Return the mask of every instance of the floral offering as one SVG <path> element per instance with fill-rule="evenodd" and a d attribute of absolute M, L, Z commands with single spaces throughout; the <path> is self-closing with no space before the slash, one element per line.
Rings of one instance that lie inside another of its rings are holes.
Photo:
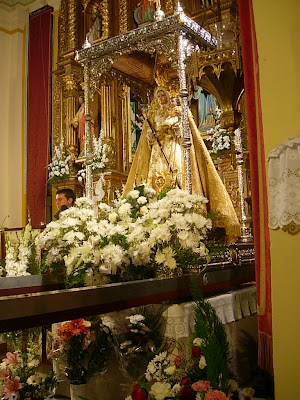
<path fill-rule="evenodd" d="M 76 201 L 76 207 L 72 207 L 62 212 L 59 220 L 50 222 L 41 234 L 37 237 L 36 242 L 39 247 L 44 250 L 43 255 L 44 270 L 65 272 L 66 286 L 71 287 L 79 284 L 83 284 L 84 280 L 85 272 L 91 261 L 90 251 L 92 246 L 89 240 L 92 228 L 96 221 L 92 208 L 92 201 L 86 198 L 78 198 Z"/>
<path fill-rule="evenodd" d="M 54 153 L 52 159 L 52 160 L 48 166 L 49 173 L 48 174 L 48 179 L 47 183 L 52 184 L 58 181 L 68 179 L 70 173 L 69 169 L 69 165 L 68 162 L 70 161 L 71 157 L 70 155 L 67 156 L 64 149 L 64 145 L 63 141 L 61 141 L 60 146 L 55 146 L 54 149 Z"/>
<path fill-rule="evenodd" d="M 2 399 L 41 400 L 53 394 L 53 391 L 57 384 L 57 382 L 53 375 L 45 377 L 38 373 L 37 370 L 40 363 L 40 346 L 32 341 L 30 340 L 27 348 L 27 352 L 23 353 L 19 351 L 9 352 L 6 354 L 6 358 L 3 359 L 0 365 L 0 398 L 2 394 Z"/>
<path fill-rule="evenodd" d="M 162 307 L 156 311 L 148 312 L 146 308 L 140 311 L 143 312 L 126 317 L 127 323 L 122 334 L 116 335 L 115 339 L 117 354 L 123 373 L 133 379 L 136 380 L 143 375 L 149 361 L 153 358 L 160 347 L 161 347 L 163 340 L 161 329 L 163 321 L 162 316 Z"/>
<path fill-rule="evenodd" d="M 158 354 L 150 361 L 145 373 L 145 377 L 146 381 L 135 384 L 131 395 L 125 400 L 162 400 L 166 399 L 185 400 L 238 400 L 238 385 L 232 378 L 228 365 L 228 344 L 224 328 L 219 320 L 213 307 L 198 294 L 194 288 L 196 301 L 195 318 L 195 331 L 191 339 L 190 348 L 190 355 L 187 359 L 182 355 L 177 353 L 165 351 Z"/>
<path fill-rule="evenodd" d="M 125 198 L 119 195 L 111 207 L 103 203 L 99 207 L 99 215 L 97 219 L 91 209 L 91 201 L 84 198 L 76 199 L 76 206 L 63 212 L 58 221 L 51 222 L 41 234 L 37 244 L 44 250 L 45 268 L 51 270 L 66 270 L 66 287 L 82 285 L 85 280 L 92 282 L 94 278 L 98 276 L 98 283 L 107 283 L 114 274 L 116 280 L 140 279 L 154 277 L 158 271 L 163 271 L 165 275 L 179 274 L 191 265 L 206 266 L 208 261 L 208 251 L 204 243 L 206 236 L 212 225 L 211 219 L 207 218 L 203 210 L 203 206 L 207 201 L 203 196 L 190 194 L 178 189 L 171 190 L 157 198 L 153 189 L 145 185 L 140 185 L 130 192 Z"/>
<path fill-rule="evenodd" d="M 91 321 L 82 318 L 74 320 L 68 321 L 61 324 L 53 338 L 52 349 L 47 357 L 56 359 L 60 367 L 65 373 L 70 382 L 75 385 L 84 384 L 97 372 L 102 372 L 106 366 L 106 362 L 110 353 L 110 330 L 103 323 L 100 319 L 95 319 Z"/>
<path fill-rule="evenodd" d="M 208 151 L 212 154 L 211 155 L 217 158 L 224 154 L 225 151 L 231 149 L 231 138 L 230 133 L 228 130 L 221 127 L 220 119 L 222 114 L 221 110 L 217 108 L 213 114 L 216 123 L 214 128 L 211 129 L 207 131 L 207 134 L 209 134 L 212 136 L 208 139 L 211 143 L 211 144 L 212 149 Z"/>
<path fill-rule="evenodd" d="M 7 233 L 4 230 L 6 244 L 6 248 L 5 265 L 4 272 L 7 277 L 20 276 L 24 276 L 32 274 L 36 274 L 40 273 L 40 250 L 38 245 L 36 244 L 35 239 L 37 235 L 37 232 L 34 232 L 32 228 L 30 215 L 29 213 L 28 218 L 29 221 L 25 228 L 21 231 L 21 235 L 16 244 L 12 245 L 11 241 Z"/>

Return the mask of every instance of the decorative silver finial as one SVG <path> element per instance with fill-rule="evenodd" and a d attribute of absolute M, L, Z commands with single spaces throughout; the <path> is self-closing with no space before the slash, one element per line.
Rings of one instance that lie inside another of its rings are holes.
<path fill-rule="evenodd" d="M 178 1 L 177 4 L 177 8 L 175 10 L 175 14 L 179 14 L 183 12 L 183 9 L 180 4 L 180 1 Z"/>
<path fill-rule="evenodd" d="M 91 43 L 89 41 L 87 35 L 85 41 L 83 45 L 83 49 L 85 49 L 91 47 Z"/>
<path fill-rule="evenodd" d="M 154 17 L 155 21 L 161 21 L 165 18 L 165 14 L 161 8 L 161 5 L 160 0 L 157 0 L 156 2 L 156 6 L 157 8 L 154 14 Z"/>

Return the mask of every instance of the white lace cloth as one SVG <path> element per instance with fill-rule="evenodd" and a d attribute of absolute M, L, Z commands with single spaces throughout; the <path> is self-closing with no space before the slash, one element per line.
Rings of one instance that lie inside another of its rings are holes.
<path fill-rule="evenodd" d="M 218 316 L 223 324 L 225 324 L 236 321 L 256 313 L 256 286 L 252 286 L 247 288 L 242 289 L 225 294 L 213 297 L 207 299 L 215 309 Z M 164 314 L 166 317 L 167 322 L 165 335 L 173 338 L 177 340 L 189 337 L 193 331 L 194 323 L 194 302 L 186 302 L 188 303 L 176 304 L 169 307 Z"/>
<path fill-rule="evenodd" d="M 274 229 L 280 228 L 287 230 L 291 233 L 297 233 L 300 229 L 300 135 L 294 138 L 290 138 L 275 149 L 270 153 L 268 159 L 269 163 L 268 178 L 269 219 L 269 228 Z"/>

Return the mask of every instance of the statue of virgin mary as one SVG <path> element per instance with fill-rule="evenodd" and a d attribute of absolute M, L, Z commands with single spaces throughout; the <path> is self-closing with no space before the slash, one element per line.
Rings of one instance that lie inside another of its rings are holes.
<path fill-rule="evenodd" d="M 177 97 L 170 98 L 167 88 L 157 87 L 144 124 L 141 135 L 124 191 L 124 196 L 136 186 L 146 181 L 158 193 L 166 189 L 177 187 L 185 191 L 185 172 L 181 128 L 181 111 Z M 189 109 L 189 120 L 191 132 L 191 143 L 190 152 L 192 187 L 192 193 L 202 195 L 209 200 L 206 211 L 215 212 L 216 216 L 213 222 L 214 227 L 220 227 L 225 229 L 227 242 L 234 242 L 240 233 L 240 225 L 229 195 L 216 169 L 195 122 Z"/>

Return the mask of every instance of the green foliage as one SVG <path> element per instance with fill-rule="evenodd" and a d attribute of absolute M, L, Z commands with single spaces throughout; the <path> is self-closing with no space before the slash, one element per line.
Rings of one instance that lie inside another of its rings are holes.
<path fill-rule="evenodd" d="M 203 348 L 201 347 L 203 356 L 205 357 L 207 365 L 206 370 L 207 378 L 215 389 L 226 391 L 226 383 L 232 376 L 228 366 L 229 356 L 229 344 L 228 344 L 226 332 L 214 309 L 208 301 L 204 299 L 202 294 L 194 281 L 192 281 L 193 293 L 193 297 L 196 304 L 195 309 L 195 329 L 193 339 L 198 337 L 204 340 Z"/>

